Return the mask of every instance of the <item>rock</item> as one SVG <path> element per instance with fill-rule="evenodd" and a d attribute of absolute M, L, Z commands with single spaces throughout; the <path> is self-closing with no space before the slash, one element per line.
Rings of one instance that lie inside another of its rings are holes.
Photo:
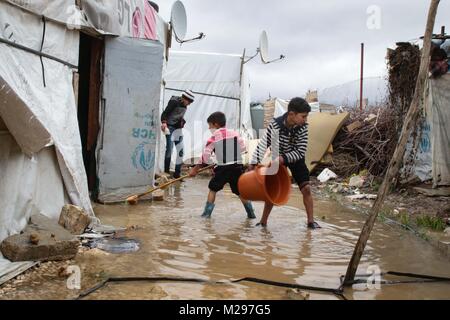
<path fill-rule="evenodd" d="M 32 235 L 31 233 L 29 240 L 30 238 L 30 243 L 34 244 L 32 245 L 36 245 L 38 244 L 40 239 L 38 234 L 33 233 Z"/>
<path fill-rule="evenodd" d="M 74 258 L 78 250 L 79 242 L 77 238 L 72 235 L 66 230 L 53 221 L 42 214 L 31 216 L 29 225 L 25 229 L 23 233 L 11 236 L 5 239 L 0 245 L 0 249 L 4 256 L 13 262 L 20 261 L 37 261 L 64 260 Z M 33 244 L 29 242 L 32 235 L 37 235 L 39 240 L 38 244 Z M 54 233 L 54 237 L 50 236 Z"/>
<path fill-rule="evenodd" d="M 111 254 L 109 253 L 104 251 L 96 248 L 89 250 L 83 253 L 86 255 L 91 256 L 108 256 Z"/>
<path fill-rule="evenodd" d="M 65 278 L 69 277 L 73 272 L 69 272 L 67 266 L 63 266 L 58 269 L 58 277 Z"/>
<path fill-rule="evenodd" d="M 309 300 L 310 296 L 310 294 L 309 293 L 303 292 L 298 289 L 289 289 L 286 291 L 287 297 L 293 300 Z"/>
<path fill-rule="evenodd" d="M 364 184 L 365 179 L 363 177 L 359 176 L 355 176 L 350 178 L 349 185 L 351 187 L 357 187 L 359 188 L 363 186 Z"/>
<path fill-rule="evenodd" d="M 152 199 L 155 201 L 164 201 L 164 191 L 162 190 L 157 190 L 152 193 Z"/>
<path fill-rule="evenodd" d="M 82 208 L 72 205 L 67 204 L 63 206 L 60 216 L 59 220 L 59 224 L 69 231 L 73 234 L 77 234 L 78 235 L 83 233 L 91 221 L 90 217 L 88 216 Z"/>

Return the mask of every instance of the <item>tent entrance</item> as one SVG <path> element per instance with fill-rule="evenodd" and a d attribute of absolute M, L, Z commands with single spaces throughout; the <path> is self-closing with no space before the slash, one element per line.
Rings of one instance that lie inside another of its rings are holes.
<path fill-rule="evenodd" d="M 93 198 L 96 199 L 98 187 L 96 171 L 96 158 L 95 153 L 99 128 L 100 91 L 102 82 L 102 63 L 104 51 L 104 39 L 99 39 L 80 32 L 79 70 L 78 110 L 78 120 L 81 138 L 83 159 L 88 181 L 89 190 Z"/>

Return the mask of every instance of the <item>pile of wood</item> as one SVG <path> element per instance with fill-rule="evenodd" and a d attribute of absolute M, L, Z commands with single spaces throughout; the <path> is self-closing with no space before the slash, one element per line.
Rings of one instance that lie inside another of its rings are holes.
<path fill-rule="evenodd" d="M 386 107 L 378 107 L 365 110 L 362 112 L 357 109 L 349 110 L 350 116 L 343 128 L 336 137 L 333 143 L 334 150 L 331 170 L 343 177 L 347 177 L 353 174 L 357 174 L 361 171 L 366 170 L 371 174 L 375 176 L 383 176 L 393 154 L 398 138 L 398 134 L 396 129 L 392 124 L 394 117 L 393 110 Z"/>
<path fill-rule="evenodd" d="M 264 128 L 267 128 L 270 122 L 273 120 L 275 108 L 275 99 L 270 99 L 265 102 L 263 106 L 264 110 Z"/>

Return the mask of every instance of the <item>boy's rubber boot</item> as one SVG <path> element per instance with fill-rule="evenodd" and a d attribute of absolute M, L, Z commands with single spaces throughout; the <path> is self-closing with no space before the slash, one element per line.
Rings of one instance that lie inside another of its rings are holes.
<path fill-rule="evenodd" d="M 212 203 L 207 202 L 205 206 L 203 214 L 202 213 L 201 217 L 208 218 L 210 217 L 215 206 L 215 205 L 216 204 Z"/>
<path fill-rule="evenodd" d="M 247 213 L 247 218 L 251 219 L 255 219 L 256 218 L 253 207 L 251 202 L 248 202 L 244 204 L 244 207 Z"/>

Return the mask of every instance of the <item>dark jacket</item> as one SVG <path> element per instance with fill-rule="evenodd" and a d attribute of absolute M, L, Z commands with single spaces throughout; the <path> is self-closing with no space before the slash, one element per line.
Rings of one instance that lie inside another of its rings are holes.
<path fill-rule="evenodd" d="M 185 123 L 184 116 L 186 112 L 187 107 L 183 105 L 181 101 L 181 97 L 173 96 L 169 101 L 167 106 L 161 116 L 161 122 L 163 123 L 165 122 L 169 126 L 177 128 L 183 128 Z"/>

